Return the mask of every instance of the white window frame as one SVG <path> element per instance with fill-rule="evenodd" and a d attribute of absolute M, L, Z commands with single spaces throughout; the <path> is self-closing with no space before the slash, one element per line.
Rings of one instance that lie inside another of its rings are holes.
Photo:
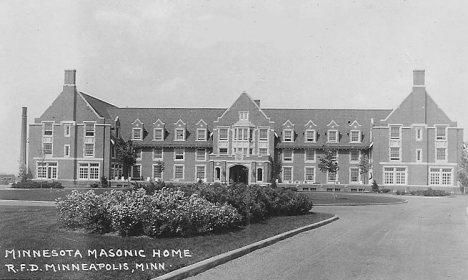
<path fill-rule="evenodd" d="M 183 164 L 174 164 L 173 175 L 173 179 L 184 180 L 185 178 L 185 165 Z M 182 170 L 182 177 L 180 178 L 176 178 L 176 171 L 178 167 L 180 168 L 181 166 Z"/>
<path fill-rule="evenodd" d="M 54 122 L 42 122 L 42 135 L 46 137 L 53 137 L 54 131 Z M 46 129 L 46 125 L 50 125 L 51 129 Z M 46 131 L 49 132 L 50 130 L 50 135 L 48 132 L 46 135 Z"/>
<path fill-rule="evenodd" d="M 137 160 L 141 161 L 142 159 L 143 149 L 141 148 L 135 148 L 135 154 L 136 160 Z"/>
<path fill-rule="evenodd" d="M 164 129 L 162 128 L 154 128 L 153 131 L 153 140 L 156 141 L 164 141 Z M 157 131 L 160 131 L 160 137 L 156 137 L 157 135 Z"/>
<path fill-rule="evenodd" d="M 335 176 L 335 180 L 330 180 L 330 175 L 334 173 L 327 171 L 326 177 L 327 181 L 327 184 L 336 183 L 340 180 L 338 180 L 339 177 L 338 176 L 339 172 L 337 171 L 335 174 L 334 172 Z"/>
<path fill-rule="evenodd" d="M 225 127 L 221 127 L 223 128 L 218 128 L 218 137 L 220 141 L 225 141 L 229 140 L 229 128 Z M 225 136 L 227 137 L 223 138 L 221 137 L 222 135 L 221 131 L 226 131 L 226 135 Z"/>
<path fill-rule="evenodd" d="M 401 159 L 402 151 L 401 153 L 402 148 L 400 147 L 389 147 L 389 155 L 390 161 L 401 161 Z M 398 158 L 394 157 L 392 159 L 392 149 L 398 149 L 399 153 Z"/>
<path fill-rule="evenodd" d="M 71 124 L 69 123 L 65 123 L 67 124 L 63 124 L 64 130 L 64 137 L 70 137 L 71 135 Z"/>
<path fill-rule="evenodd" d="M 447 162 L 447 157 L 448 157 L 447 153 L 448 149 L 446 148 L 437 148 L 436 146 L 435 151 L 435 161 L 438 162 Z M 439 159 L 439 155 L 438 152 L 439 150 L 443 150 L 444 152 L 444 157 L 443 159 Z"/>
<path fill-rule="evenodd" d="M 133 179 L 137 178 L 141 180 L 143 176 L 142 175 L 142 165 L 140 164 L 136 164 L 131 167 L 131 175 L 132 179 Z M 139 176 L 134 176 L 135 174 L 135 170 L 137 167 L 139 174 Z"/>
<path fill-rule="evenodd" d="M 423 156 L 422 151 L 424 150 L 420 149 L 416 149 L 416 156 L 415 161 L 419 163 L 423 162 L 422 161 Z"/>
<path fill-rule="evenodd" d="M 289 150 L 283 150 L 282 153 L 283 158 L 283 162 L 293 162 L 294 160 L 294 151 L 291 149 L 287 149 Z M 287 160 L 285 156 L 285 152 L 287 151 L 287 152 L 291 152 L 291 155 L 290 160 Z"/>
<path fill-rule="evenodd" d="M 174 136 L 174 141 L 185 141 L 186 139 L 186 132 L 185 128 L 175 128 L 174 133 L 175 133 Z M 178 133 L 180 130 L 182 133 L 183 134 Z"/>
<path fill-rule="evenodd" d="M 153 164 L 152 167 L 152 175 L 153 179 L 160 179 L 162 180 L 164 175 L 162 174 L 164 174 L 164 170 L 161 170 L 160 177 L 156 177 L 155 174 L 156 167 L 160 166 L 157 164 Z"/>
<path fill-rule="evenodd" d="M 44 157 L 51 156 L 53 155 L 53 146 L 54 146 L 52 142 L 50 143 L 43 143 L 42 146 L 42 153 Z M 50 144 L 50 149 L 46 149 L 45 147 L 46 145 L 49 146 Z M 46 152 L 47 150 L 47 154 Z"/>
<path fill-rule="evenodd" d="M 195 150 L 195 155 L 196 161 L 206 161 L 206 149 L 204 148 L 198 148 L 196 149 Z M 199 159 L 199 155 L 198 152 L 200 151 L 203 150 L 203 159 Z"/>
<path fill-rule="evenodd" d="M 259 148 L 258 151 L 258 155 L 260 156 L 269 155 L 269 149 L 267 148 Z M 262 153 L 261 150 L 264 149 L 265 151 L 265 153 Z"/>
<path fill-rule="evenodd" d="M 143 132 L 142 128 L 133 128 L 132 131 L 132 140 L 142 140 L 143 138 Z M 139 131 L 139 137 L 134 137 L 136 136 L 135 133 L 137 131 Z"/>
<path fill-rule="evenodd" d="M 283 166 L 282 179 L 283 182 L 287 181 L 289 182 L 293 182 L 293 169 L 295 169 L 291 166 Z M 285 179 L 285 173 L 286 173 L 285 171 L 286 169 L 291 170 L 291 171 L 290 175 L 291 173 L 290 179 Z"/>
<path fill-rule="evenodd" d="M 361 138 L 361 131 L 359 130 L 350 130 L 350 143 L 361 143 L 362 139 Z M 353 138 L 353 133 L 357 133 L 357 137 L 358 139 L 354 141 Z"/>
<path fill-rule="evenodd" d="M 195 177 L 197 181 L 200 180 L 201 180 L 205 181 L 207 177 L 206 176 L 206 165 L 195 165 Z M 198 168 L 203 168 L 203 178 L 200 178 L 198 175 Z"/>
<path fill-rule="evenodd" d="M 283 132 L 283 142 L 294 142 L 294 130 L 292 129 L 284 129 Z M 290 139 L 286 137 L 287 132 L 288 133 L 290 133 Z"/>
<path fill-rule="evenodd" d="M 257 167 L 256 171 L 255 172 L 255 178 L 257 182 L 264 182 L 265 175 L 264 173 L 264 169 L 261 167 Z M 259 179 L 259 169 L 261 172 L 261 179 Z"/>
<path fill-rule="evenodd" d="M 153 160 L 163 160 L 164 156 L 164 150 L 161 146 L 160 148 L 158 147 L 154 147 L 153 150 Z M 161 157 L 159 158 L 156 157 L 155 149 L 156 150 L 161 150 Z"/>
<path fill-rule="evenodd" d="M 100 176 L 100 163 L 98 162 L 79 162 L 78 165 L 78 180 L 99 180 Z M 97 170 L 97 176 L 94 176 L 97 178 L 91 178 L 91 170 Z M 84 178 L 81 177 L 81 170 L 86 170 L 86 177 Z"/>
<path fill-rule="evenodd" d="M 46 179 L 57 179 L 59 170 L 58 167 L 58 162 L 44 161 L 37 161 L 36 164 L 36 178 L 43 180 Z M 49 174 L 51 175 L 49 178 Z M 44 175 L 45 173 L 45 176 L 41 176 Z"/>
<path fill-rule="evenodd" d="M 177 161 L 184 161 L 185 159 L 185 148 L 174 148 L 174 160 Z M 179 154 L 177 154 L 177 150 L 182 150 L 182 158 L 177 159 L 177 155 L 181 155 Z"/>
<path fill-rule="evenodd" d="M 331 152 L 335 154 L 334 157 L 334 159 L 333 160 L 337 162 L 339 161 L 339 153 L 338 149 L 332 149 Z"/>
<path fill-rule="evenodd" d="M 383 184 L 386 185 L 407 185 L 408 179 L 408 168 L 405 166 L 383 166 Z M 398 182 L 398 176 L 402 171 L 396 169 L 404 169 L 404 183 Z M 387 180 L 387 175 L 391 175 L 388 178 L 390 178 L 392 182 L 388 182 Z M 391 171 L 385 169 L 392 169 Z"/>
<path fill-rule="evenodd" d="M 268 142 L 269 140 L 269 128 L 259 128 L 259 142 Z M 263 138 L 261 137 L 262 135 L 261 131 L 265 131 L 266 133 L 266 138 Z"/>
<path fill-rule="evenodd" d="M 239 111 L 239 120 L 242 121 L 248 121 L 249 119 L 249 111 Z"/>
<path fill-rule="evenodd" d="M 305 166 L 304 169 L 304 181 L 310 183 L 314 183 L 316 180 L 316 168 L 312 166 Z M 313 171 L 313 176 L 312 180 L 308 180 L 307 175 L 308 175 L 307 172 L 308 169 L 312 169 Z"/>
<path fill-rule="evenodd" d="M 85 143 L 83 146 L 83 153 L 84 157 L 94 157 L 95 155 L 95 144 L 93 143 Z M 86 152 L 91 150 L 87 149 L 87 148 L 88 145 L 92 145 L 93 149 L 92 150 L 92 154 L 86 154 L 88 153 Z"/>
<path fill-rule="evenodd" d="M 389 125 L 389 138 L 392 140 L 401 140 L 402 138 L 402 125 Z M 398 128 L 398 137 L 394 136 L 392 136 L 392 128 Z"/>
<path fill-rule="evenodd" d="M 360 168 L 358 167 L 351 167 L 349 170 L 349 182 L 352 183 L 360 183 Z M 355 181 L 352 180 L 352 172 L 357 170 L 357 180 Z"/>
<path fill-rule="evenodd" d="M 315 143 L 316 141 L 316 130 L 314 129 L 306 129 L 304 135 L 304 142 L 309 143 Z M 313 137 L 312 138 L 314 139 L 310 140 L 309 141 L 308 133 L 312 133 Z"/>
<path fill-rule="evenodd" d="M 454 175 L 453 172 L 453 168 L 449 167 L 430 167 L 429 176 L 429 185 L 432 186 L 453 186 Z M 444 179 L 444 175 L 448 175 L 446 174 L 450 174 L 450 180 L 449 184 L 443 184 L 445 180 Z M 433 179 L 437 179 L 437 183 L 433 183 Z M 450 170 L 450 172 L 445 171 L 445 173 L 444 170 Z M 433 170 L 438 170 L 434 172 Z"/>
<path fill-rule="evenodd" d="M 361 156 L 361 151 L 359 150 L 350 150 L 350 162 L 352 163 L 356 163 L 360 162 Z M 357 160 L 353 160 L 353 152 L 357 152 L 358 154 L 358 158 Z"/>
<path fill-rule="evenodd" d="M 94 122 L 83 122 L 84 128 L 84 136 L 87 137 L 95 137 L 96 133 L 96 123 Z M 87 130 L 87 126 L 90 125 L 92 125 L 93 130 L 91 131 L 92 130 Z M 89 133 L 90 135 L 87 134 Z"/>
<path fill-rule="evenodd" d="M 71 145 L 67 144 L 65 145 L 64 146 L 64 157 L 69 158 L 71 153 L 70 146 Z"/>
<path fill-rule="evenodd" d="M 339 141 L 339 134 L 338 130 L 328 130 L 327 137 L 327 142 L 330 143 L 338 143 Z M 336 139 L 334 140 L 330 138 L 332 137 L 330 137 L 333 131 L 333 134 L 334 132 Z"/>
<path fill-rule="evenodd" d="M 416 141 L 422 141 L 423 139 L 423 128 L 421 127 L 416 127 L 415 130 L 415 135 Z"/>
<path fill-rule="evenodd" d="M 448 129 L 448 125 L 435 125 L 435 137 L 437 141 L 446 141 L 447 139 Z M 440 129 L 443 128 L 444 134 L 443 136 L 438 136 L 438 130 Z"/>
<path fill-rule="evenodd" d="M 228 155 L 228 153 L 229 149 L 227 148 L 220 148 L 218 149 L 219 151 L 219 155 Z M 226 150 L 226 152 L 224 153 L 221 152 L 221 150 Z"/>
<path fill-rule="evenodd" d="M 304 162 L 308 163 L 315 162 L 316 162 L 316 150 L 312 149 L 305 149 L 304 152 Z M 307 157 L 307 153 L 309 152 L 313 152 L 313 159 L 311 160 L 309 159 L 308 161 Z"/>
<path fill-rule="evenodd" d="M 205 128 L 197 128 L 197 132 L 196 132 L 197 134 L 196 141 L 207 141 L 207 129 Z"/>

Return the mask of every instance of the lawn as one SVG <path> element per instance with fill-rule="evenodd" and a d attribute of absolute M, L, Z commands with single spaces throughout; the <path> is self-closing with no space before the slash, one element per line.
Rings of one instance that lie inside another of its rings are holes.
<path fill-rule="evenodd" d="M 199 236 L 184 238 L 153 239 L 146 237 L 139 237 L 123 238 L 112 234 L 102 235 L 92 234 L 76 231 L 67 231 L 60 228 L 56 220 L 57 210 L 52 207 L 32 207 L 0 206 L 0 239 L 0 279 L 101 279 L 148 279 L 220 254 L 290 230 L 331 218 L 333 214 L 313 213 L 302 216 L 272 218 L 261 224 L 253 224 L 247 228 L 222 234 Z M 41 250 L 41 257 L 18 257 L 18 250 Z M 120 257 L 112 256 L 112 252 L 118 254 L 118 249 L 131 251 L 135 256 Z M 59 270 L 61 264 L 68 265 L 70 270 L 79 265 L 80 271 L 69 271 Z M 61 257 L 55 257 L 53 250 L 57 253 L 66 255 Z M 164 257 L 165 250 L 169 250 L 170 256 Z M 50 192 L 51 198 L 59 192 Z M 21 264 L 25 264 L 24 271 L 21 272 Z M 98 250 L 88 255 L 88 250 Z M 15 258 L 10 250 L 15 250 Z M 177 253 L 172 256 L 172 249 Z M 13 273 L 13 268 L 18 273 Z M 100 256 L 102 248 L 104 252 Z"/>

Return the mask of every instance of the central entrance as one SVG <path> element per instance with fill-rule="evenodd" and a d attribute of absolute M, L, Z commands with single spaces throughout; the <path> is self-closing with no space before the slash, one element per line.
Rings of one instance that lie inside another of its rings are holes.
<path fill-rule="evenodd" d="M 230 182 L 237 183 L 241 183 L 248 184 L 248 168 L 244 166 L 240 165 L 236 165 L 232 167 L 231 167 L 229 171 L 229 176 Z"/>

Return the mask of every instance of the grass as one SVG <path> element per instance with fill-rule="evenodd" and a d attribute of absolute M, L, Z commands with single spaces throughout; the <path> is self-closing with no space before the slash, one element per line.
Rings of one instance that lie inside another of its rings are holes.
<path fill-rule="evenodd" d="M 0 192 L 0 199 L 5 200 L 16 200 L 39 201 L 53 201 L 60 197 L 64 197 L 67 195 L 72 193 L 72 189 L 2 189 Z M 88 191 L 93 190 L 96 194 L 100 194 L 107 191 L 110 191 L 110 189 L 95 188 L 97 189 L 80 189 L 77 191 L 84 192 Z"/>
<path fill-rule="evenodd" d="M 125 238 L 110 234 L 104 235 L 90 234 L 79 231 L 68 231 L 60 228 L 57 222 L 57 209 L 50 207 L 30 207 L 0 206 L 0 220 L 1 228 L 0 253 L 2 260 L 0 266 L 0 279 L 10 278 L 19 279 L 114 279 L 148 279 L 220 254 L 290 230 L 331 218 L 331 214 L 316 213 L 300 216 L 271 218 L 264 223 L 254 224 L 247 228 L 215 235 L 196 236 L 187 238 L 152 239 L 147 237 L 137 237 Z M 68 250 L 79 251 L 83 257 L 66 256 L 62 257 L 22 258 L 13 259 L 9 256 L 5 258 L 6 250 Z M 105 249 L 108 253 L 110 249 L 143 250 L 146 257 L 116 257 L 104 256 L 96 258 L 87 255 L 87 249 Z M 108 264 L 109 270 L 104 269 L 97 271 L 51 271 L 51 265 L 48 272 L 44 271 L 46 265 L 69 264 L 93 264 Z M 153 250 L 189 250 L 191 257 L 170 257 L 166 258 L 152 257 Z M 17 270 L 22 263 L 27 264 L 35 264 L 44 270 L 34 272 L 26 271 L 15 273 L 7 271 L 6 264 L 13 264 Z M 165 271 L 154 269 L 138 269 L 132 272 L 137 263 L 164 263 Z M 112 265 L 116 268 L 121 270 L 113 270 Z"/>

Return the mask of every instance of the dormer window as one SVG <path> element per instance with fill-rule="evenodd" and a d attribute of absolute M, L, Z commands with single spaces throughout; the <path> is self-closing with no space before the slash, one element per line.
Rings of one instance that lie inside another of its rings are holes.
<path fill-rule="evenodd" d="M 239 114 L 239 120 L 242 121 L 248 121 L 249 119 L 249 112 L 247 111 L 240 111 Z"/>
<path fill-rule="evenodd" d="M 361 134 L 360 130 L 351 130 L 350 133 L 350 142 L 357 143 L 361 142 Z"/>
<path fill-rule="evenodd" d="M 185 129 L 183 128 L 176 128 L 175 131 L 175 141 L 185 141 Z"/>
<path fill-rule="evenodd" d="M 328 142 L 331 143 L 338 143 L 338 131 L 336 130 L 329 130 L 328 133 Z"/>
<path fill-rule="evenodd" d="M 283 132 L 283 141 L 286 142 L 293 142 L 293 130 L 291 129 L 285 129 Z"/>
<path fill-rule="evenodd" d="M 142 129 L 140 128 L 133 128 L 132 135 L 132 140 L 142 140 Z"/>
<path fill-rule="evenodd" d="M 161 128 L 154 128 L 154 136 L 153 140 L 158 141 L 163 141 L 164 139 L 164 130 Z"/>
<path fill-rule="evenodd" d="M 197 141 L 206 141 L 207 139 L 207 132 L 206 128 L 198 128 L 197 131 Z"/>
<path fill-rule="evenodd" d="M 316 131 L 311 129 L 307 129 L 305 132 L 305 142 L 316 142 L 315 135 L 316 137 Z"/>

